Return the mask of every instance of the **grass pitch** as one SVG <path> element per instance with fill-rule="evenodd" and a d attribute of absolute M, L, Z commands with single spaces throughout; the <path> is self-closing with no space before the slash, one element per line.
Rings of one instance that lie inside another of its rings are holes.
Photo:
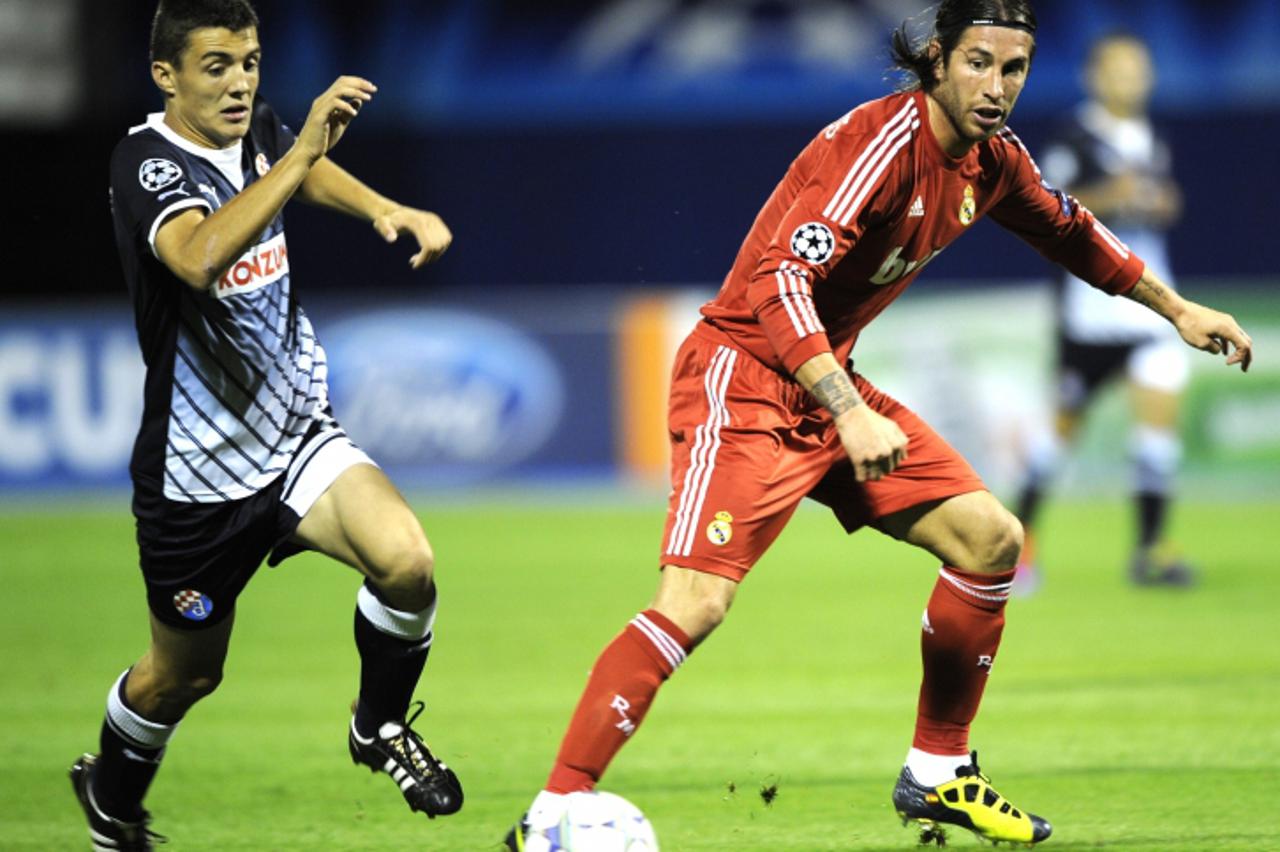
<path fill-rule="evenodd" d="M 148 804 L 176 850 L 492 849 L 541 784 L 593 658 L 653 591 L 662 505 L 548 506 L 502 502 L 424 508 L 423 519 L 438 556 L 442 600 L 435 645 L 420 694 L 429 705 L 420 729 L 463 780 L 468 800 L 460 815 L 432 822 L 408 812 L 389 780 L 350 765 L 344 733 L 358 668 L 350 633 L 356 575 L 319 557 L 305 556 L 259 574 L 241 601 L 225 684 L 193 711 L 174 738 Z M 1180 505 L 1173 532 L 1205 570 L 1202 586 L 1189 592 L 1133 589 L 1122 578 L 1130 530 L 1128 506 L 1051 505 L 1040 544 L 1048 578 L 1038 597 L 1012 602 L 1003 646 L 973 738 L 985 770 L 1010 799 L 1050 819 L 1056 831 L 1044 849 L 1187 850 L 1280 848 L 1280 812 L 1274 798 L 1280 760 L 1280 577 L 1274 560 L 1280 504 Z M 746 583 L 726 624 L 665 687 L 646 723 L 606 776 L 604 786 L 631 799 L 650 815 L 665 850 L 880 850 L 913 848 L 914 836 L 897 824 L 888 796 L 911 735 L 918 676 L 919 615 L 935 577 L 931 558 L 868 531 L 847 540 L 824 511 L 802 510 Z M 147 622 L 126 500 L 93 512 L 13 512 L 0 517 L 0 673 L 0 850 L 88 849 L 65 769 L 81 751 L 95 749 L 105 694 L 113 678 L 144 649 Z M 951 846 L 975 848 L 971 835 L 955 831 Z M 768 786 L 778 794 L 768 806 L 759 793 Z"/>

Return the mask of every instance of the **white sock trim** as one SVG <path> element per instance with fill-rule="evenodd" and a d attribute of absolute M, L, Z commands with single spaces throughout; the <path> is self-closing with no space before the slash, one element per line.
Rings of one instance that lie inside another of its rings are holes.
<path fill-rule="evenodd" d="M 1181 441 L 1174 430 L 1156 428 L 1139 424 L 1134 428 L 1131 440 L 1131 456 L 1133 464 L 1134 488 L 1140 492 L 1167 495 L 1170 491 L 1181 460 L 1182 452 Z"/>
<path fill-rule="evenodd" d="M 557 825 L 561 820 L 568 805 L 568 794 L 557 794 L 543 789 L 537 794 L 528 811 L 528 820 L 531 828 L 535 830 L 547 830 Z"/>
<path fill-rule="evenodd" d="M 634 617 L 630 623 L 644 634 L 671 666 L 673 671 L 680 666 L 687 656 L 680 644 L 654 622 L 641 613 Z"/>
<path fill-rule="evenodd" d="M 934 787 L 953 780 L 957 777 L 956 770 L 971 763 L 970 754 L 956 755 L 939 755 L 926 752 L 912 747 L 908 752 L 905 764 L 918 783 L 924 786 Z"/>
<path fill-rule="evenodd" d="M 139 747 L 149 749 L 159 749 L 165 746 L 176 729 L 177 724 L 167 725 L 154 722 L 142 717 L 125 705 L 120 693 L 129 671 L 127 669 L 117 680 L 109 691 L 107 699 L 106 718 L 111 727 L 123 737 Z"/>
<path fill-rule="evenodd" d="M 940 577 L 962 592 L 978 599 L 995 602 L 1005 601 L 1009 598 L 1012 581 L 1002 583 L 980 584 L 968 581 L 950 572 L 944 567 L 939 570 Z"/>
<path fill-rule="evenodd" d="M 366 587 L 362 585 L 357 593 L 357 605 L 359 610 L 370 623 L 381 632 L 405 640 L 421 640 L 431 638 L 436 612 L 436 605 L 435 601 L 424 610 L 417 612 L 408 612 L 392 609 L 381 601 Z"/>

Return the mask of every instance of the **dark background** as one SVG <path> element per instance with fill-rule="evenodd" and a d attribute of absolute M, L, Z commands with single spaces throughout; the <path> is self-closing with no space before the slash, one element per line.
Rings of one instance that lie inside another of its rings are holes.
<path fill-rule="evenodd" d="M 359 73 L 379 83 L 380 94 L 334 151 L 334 159 L 395 199 L 438 211 L 457 238 L 447 257 L 412 286 L 425 290 L 530 285 L 588 287 L 719 282 L 759 206 L 796 153 L 821 127 L 861 101 L 888 92 L 886 38 L 893 25 L 924 6 L 913 2 L 593 2 L 264 2 L 258 4 L 264 55 L 262 92 L 288 122 L 300 122 L 311 99 L 341 73 Z M 1280 189 L 1275 163 L 1280 122 L 1280 4 L 1184 2 L 1040 3 L 1041 30 L 1032 78 L 1011 124 L 1034 151 L 1080 97 L 1077 67 L 1092 36 L 1117 27 L 1139 30 L 1150 40 L 1162 75 L 1154 113 L 1170 136 L 1189 205 L 1172 243 L 1174 266 L 1182 277 L 1252 279 L 1274 275 L 1280 265 L 1272 208 Z M 77 85 L 70 107 L 54 117 L 4 113 L 0 154 L 9 167 L 0 215 L 5 263 L 0 302 L 124 298 L 107 209 L 107 160 L 118 139 L 162 104 L 148 73 L 147 40 L 152 2 L 63 2 L 73 17 L 61 62 L 71 65 Z M 302 292 L 343 292 L 407 284 L 407 247 L 384 248 L 369 229 L 299 205 L 289 208 L 291 257 Z M 935 261 L 927 277 L 981 282 L 1044 275 L 1044 263 L 1021 244 L 986 223 Z M 638 20 L 647 8 L 664 14 L 602 60 L 585 47 L 604 22 Z M 23 57 L 21 31 L 8 34 L 7 85 L 39 79 L 46 56 Z M 801 22 L 833 21 L 834 50 L 813 58 Z M 689 36 L 699 13 L 705 21 L 701 43 Z"/>

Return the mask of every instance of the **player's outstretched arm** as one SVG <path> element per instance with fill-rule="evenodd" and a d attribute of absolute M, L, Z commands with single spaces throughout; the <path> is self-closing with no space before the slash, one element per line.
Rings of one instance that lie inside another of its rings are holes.
<path fill-rule="evenodd" d="M 907 456 L 908 439 L 896 423 L 874 411 L 866 404 L 843 369 L 829 350 L 812 357 L 799 367 L 795 374 L 797 381 L 831 413 L 845 449 L 851 461 L 858 481 L 878 480 L 892 472 Z"/>
<path fill-rule="evenodd" d="M 268 172 L 210 215 L 199 209 L 187 208 L 165 222 L 156 233 L 155 244 L 158 257 L 179 278 L 194 288 L 204 290 L 216 282 L 221 274 L 252 245 L 302 184 L 313 167 L 336 142 L 360 108 L 356 105 L 370 100 L 375 89 L 372 83 L 356 77 L 341 77 L 315 101 L 293 146 Z"/>
<path fill-rule="evenodd" d="M 299 197 L 304 201 L 371 222 L 376 231 L 389 243 L 395 242 L 400 234 L 412 235 L 420 249 L 409 261 L 414 270 L 440 257 L 452 242 L 452 234 L 441 218 L 434 213 L 402 205 L 379 194 L 325 156 L 313 167 L 299 189 Z"/>
<path fill-rule="evenodd" d="M 1161 281 L 1154 273 L 1147 269 L 1126 296 L 1149 308 L 1169 320 L 1188 344 L 1198 349 L 1215 354 L 1225 354 L 1227 366 L 1240 364 L 1243 371 L 1247 371 L 1252 361 L 1252 340 L 1232 316 L 1184 299 Z"/>

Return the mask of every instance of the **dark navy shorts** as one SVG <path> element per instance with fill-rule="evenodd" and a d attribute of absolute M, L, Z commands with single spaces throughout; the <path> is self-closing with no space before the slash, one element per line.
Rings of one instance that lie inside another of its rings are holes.
<path fill-rule="evenodd" d="M 220 503 L 190 503 L 174 501 L 136 489 L 133 502 L 140 559 L 150 610 L 161 623 L 180 629 L 205 629 L 219 623 L 233 612 L 235 601 L 265 559 L 271 567 L 306 548 L 290 540 L 305 514 L 341 473 L 356 463 L 374 464 L 331 418 L 311 427 L 288 469 L 269 485 L 248 498 Z"/>

